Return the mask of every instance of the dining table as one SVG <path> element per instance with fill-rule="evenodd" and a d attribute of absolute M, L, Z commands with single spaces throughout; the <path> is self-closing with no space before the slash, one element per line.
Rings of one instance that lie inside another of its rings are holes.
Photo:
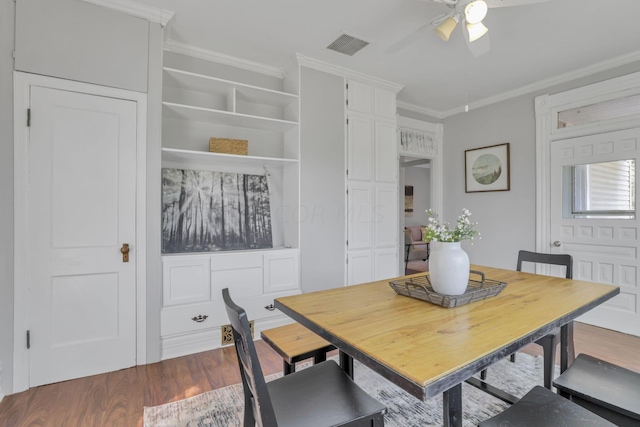
<path fill-rule="evenodd" d="M 506 284 L 497 295 L 451 307 L 445 307 L 420 299 L 397 294 L 389 283 L 418 277 L 424 273 L 278 298 L 274 301 L 275 307 L 340 349 L 340 366 L 353 377 L 353 359 L 358 361 L 419 399 L 426 400 L 443 394 L 443 426 L 448 427 L 462 427 L 462 383 L 466 381 L 507 401 L 516 401 L 514 397 L 473 376 L 525 346 L 560 328 L 561 372 L 573 362 L 573 320 L 618 294 L 620 289 L 616 286 L 477 265 L 472 265 L 471 269 L 482 273 L 488 279 Z"/>

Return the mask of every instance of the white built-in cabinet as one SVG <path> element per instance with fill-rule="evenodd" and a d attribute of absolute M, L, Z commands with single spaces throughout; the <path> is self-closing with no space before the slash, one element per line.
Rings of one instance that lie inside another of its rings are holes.
<path fill-rule="evenodd" d="M 161 314 L 162 359 L 203 351 L 221 346 L 223 336 L 222 327 L 229 323 L 221 296 L 222 289 L 228 287 L 234 300 L 246 309 L 250 320 L 254 320 L 257 337 L 261 330 L 289 322 L 288 318 L 272 308 L 274 298 L 300 293 L 299 262 L 299 131 L 298 127 L 299 105 L 297 94 L 218 77 L 210 72 L 198 73 L 192 65 L 189 70 L 166 66 L 163 75 L 163 134 L 162 167 L 254 174 L 267 174 L 269 184 L 273 241 L 273 249 L 207 253 L 163 254 L 163 302 Z M 249 140 L 249 152 L 246 156 L 207 152 L 211 136 Z M 208 71 L 216 67 L 203 67 Z"/>
<path fill-rule="evenodd" d="M 349 285 L 394 277 L 398 276 L 398 211 L 397 207 L 398 186 L 396 95 L 394 91 L 374 86 L 354 80 L 349 80 L 346 87 L 347 91 L 346 113 L 347 117 L 347 202 L 347 284 Z"/>

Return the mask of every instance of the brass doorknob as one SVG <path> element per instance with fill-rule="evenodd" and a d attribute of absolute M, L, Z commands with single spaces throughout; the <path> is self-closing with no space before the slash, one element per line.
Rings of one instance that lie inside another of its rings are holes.
<path fill-rule="evenodd" d="M 124 243 L 121 248 L 120 250 L 121 254 L 122 252 L 123 262 L 129 262 L 129 255 L 130 249 L 129 244 L 125 243 Z"/>

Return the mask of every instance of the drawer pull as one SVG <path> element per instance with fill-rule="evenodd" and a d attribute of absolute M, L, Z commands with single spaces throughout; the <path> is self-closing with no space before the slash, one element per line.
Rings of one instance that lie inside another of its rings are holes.
<path fill-rule="evenodd" d="M 274 304 L 270 304 L 264 307 L 264 308 L 269 311 L 274 311 L 275 309 L 275 308 Z"/>
<path fill-rule="evenodd" d="M 208 315 L 199 315 L 194 317 L 193 316 L 192 320 L 199 323 L 204 322 L 208 317 Z"/>

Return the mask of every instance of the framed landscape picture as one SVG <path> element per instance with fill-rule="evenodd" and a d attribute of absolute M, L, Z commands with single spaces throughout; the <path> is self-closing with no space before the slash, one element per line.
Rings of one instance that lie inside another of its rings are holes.
<path fill-rule="evenodd" d="M 510 143 L 505 143 L 496 145 L 466 150 L 465 151 L 465 190 L 467 193 L 478 192 L 501 191 L 510 191 Z"/>

